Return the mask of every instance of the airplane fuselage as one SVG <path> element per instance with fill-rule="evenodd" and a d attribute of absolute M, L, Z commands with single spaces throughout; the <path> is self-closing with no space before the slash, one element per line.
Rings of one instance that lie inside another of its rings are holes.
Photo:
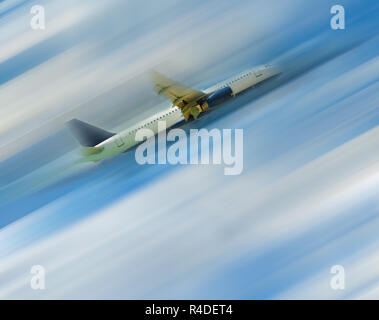
<path fill-rule="evenodd" d="M 165 128 L 169 128 L 185 121 L 181 109 L 176 106 L 172 106 L 162 111 L 111 137 L 95 146 L 97 148 L 101 148 L 101 151 L 94 154 L 86 155 L 85 161 L 97 161 L 117 155 L 130 149 L 142 141 L 136 139 L 136 134 L 139 129 L 149 129 L 155 134 L 162 130 L 158 124 L 159 121 L 165 121 L 166 125 Z M 251 87 L 280 73 L 278 69 L 270 65 L 262 65 L 245 71 L 233 77 L 219 83 L 203 91 L 205 93 L 209 94 L 208 102 L 211 110 L 213 105 L 221 103 L 226 100 Z"/>

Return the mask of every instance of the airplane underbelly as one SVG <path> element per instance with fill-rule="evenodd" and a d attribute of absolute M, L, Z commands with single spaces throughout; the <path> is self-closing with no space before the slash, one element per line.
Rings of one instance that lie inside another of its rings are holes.
<path fill-rule="evenodd" d="M 232 85 L 231 87 L 234 95 L 239 93 L 253 86 L 257 83 L 256 79 L 251 78 L 249 79 L 245 79 L 237 82 Z"/>

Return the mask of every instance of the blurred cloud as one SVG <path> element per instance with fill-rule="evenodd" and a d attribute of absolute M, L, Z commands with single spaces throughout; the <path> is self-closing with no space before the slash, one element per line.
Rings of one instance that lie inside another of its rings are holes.
<path fill-rule="evenodd" d="M 15 1 L 0 5 L 0 26 L 10 31 L 1 34 L 0 75 L 0 228 L 0 298 L 39 298 L 282 298 L 378 298 L 377 261 L 379 132 L 378 125 L 378 20 L 367 14 L 379 9 L 373 2 L 341 1 L 352 20 L 344 32 L 329 30 L 329 9 L 332 1 L 323 0 L 313 3 L 294 0 L 282 0 L 269 7 L 266 1 L 148 1 L 144 6 L 134 1 L 111 0 L 106 2 L 80 1 L 40 1 L 48 15 L 48 25 L 45 33 L 34 33 L 29 27 L 31 2 Z M 237 177 L 225 177 L 221 166 L 138 166 L 130 153 L 99 164 L 78 165 L 74 142 L 64 128 L 64 122 L 74 117 L 117 131 L 167 106 L 168 102 L 155 95 L 146 75 L 147 70 L 155 68 L 189 85 L 204 88 L 246 68 L 271 61 L 281 64 L 285 71 L 281 77 L 233 100 L 194 125 L 210 128 L 244 128 L 244 173 Z M 330 288 L 330 266 L 341 263 L 346 269 L 346 291 L 335 291 Z M 46 267 L 46 291 L 35 291 L 30 288 L 30 267 L 37 264 Z"/>

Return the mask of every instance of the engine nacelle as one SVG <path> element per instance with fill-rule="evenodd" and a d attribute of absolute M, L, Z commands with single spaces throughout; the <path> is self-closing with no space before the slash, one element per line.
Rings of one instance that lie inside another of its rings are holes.
<path fill-rule="evenodd" d="M 223 102 L 231 97 L 233 93 L 231 88 L 228 86 L 214 92 L 204 101 L 198 101 L 198 104 L 192 106 L 188 108 L 187 109 L 183 108 L 185 106 L 185 101 L 181 101 L 184 103 L 183 105 L 175 104 L 178 106 L 182 109 L 185 120 L 188 121 L 191 115 L 194 119 L 197 119 L 200 113 L 201 113 L 214 106 Z"/>
<path fill-rule="evenodd" d="M 233 93 L 231 88 L 228 86 L 226 87 L 225 87 L 216 91 L 209 96 L 206 101 L 207 107 L 212 107 L 223 102 L 231 97 Z"/>

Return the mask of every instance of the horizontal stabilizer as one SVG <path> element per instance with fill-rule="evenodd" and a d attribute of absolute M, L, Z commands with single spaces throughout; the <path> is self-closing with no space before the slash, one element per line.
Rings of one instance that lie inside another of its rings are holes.
<path fill-rule="evenodd" d="M 82 146 L 87 147 L 93 147 L 115 135 L 115 133 L 110 132 L 76 119 L 73 119 L 69 121 L 68 120 L 67 125 L 73 135 L 79 142 Z"/>

